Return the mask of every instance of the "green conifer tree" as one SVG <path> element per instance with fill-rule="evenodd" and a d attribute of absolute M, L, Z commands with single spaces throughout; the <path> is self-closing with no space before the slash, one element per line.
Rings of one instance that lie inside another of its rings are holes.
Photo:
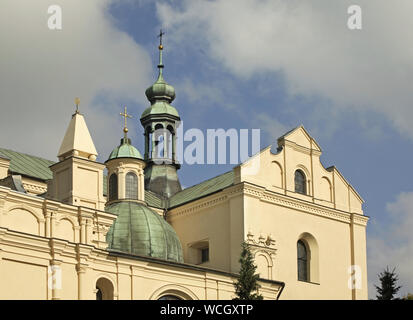
<path fill-rule="evenodd" d="M 241 255 L 239 260 L 240 264 L 240 272 L 237 280 L 234 284 L 235 290 L 237 297 L 233 300 L 261 300 L 264 298 L 258 292 L 260 286 L 258 283 L 259 275 L 255 273 L 257 268 L 254 264 L 254 260 L 248 244 L 244 241 L 242 244 L 242 248 Z"/>
<path fill-rule="evenodd" d="M 376 298 L 379 300 L 391 300 L 395 299 L 395 296 L 399 290 L 400 290 L 401 286 L 396 286 L 398 279 L 399 281 L 398 276 L 395 272 L 395 268 L 391 271 L 389 271 L 388 266 L 385 270 L 378 275 L 380 282 L 380 287 L 375 285 L 377 292 Z"/>

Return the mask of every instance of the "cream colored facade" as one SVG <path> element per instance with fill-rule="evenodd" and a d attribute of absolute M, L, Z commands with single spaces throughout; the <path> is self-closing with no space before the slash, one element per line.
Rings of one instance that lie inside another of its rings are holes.
<path fill-rule="evenodd" d="M 334 167 L 325 169 L 320 161 L 321 149 L 303 127 L 299 127 L 278 140 L 279 153 L 272 153 L 270 146 L 246 163 L 234 168 L 234 185 L 221 191 L 171 210 L 169 216 L 170 221 L 180 237 L 184 251 L 185 260 L 197 262 L 195 246 L 199 243 L 209 243 L 210 261 L 204 265 L 232 272 L 238 272 L 239 243 L 245 239 L 252 245 L 261 278 L 280 280 L 287 284 L 280 299 L 367 299 L 366 225 L 368 218 L 363 215 L 362 206 L 363 201 L 354 189 Z M 303 240 L 309 248 L 309 281 L 299 281 L 297 277 L 297 244 L 298 240 Z M 295 192 L 294 173 L 298 168 L 305 173 L 308 193 L 305 195 Z M 351 268 L 357 269 L 357 285 L 351 286 Z"/>
<path fill-rule="evenodd" d="M 235 275 L 185 264 L 173 263 L 151 258 L 137 257 L 109 253 L 105 250 L 106 244 L 104 236 L 116 217 L 112 214 L 88 208 L 73 206 L 18 193 L 0 186 L 0 299 L 96 299 L 96 286 L 98 282 L 108 293 L 113 291 L 113 295 L 106 298 L 121 299 L 157 299 L 164 295 L 174 295 L 184 299 L 231 299 L 234 295 L 233 283 Z M 282 287 L 280 283 L 262 281 L 261 293 L 268 299 L 276 299 Z"/>
<path fill-rule="evenodd" d="M 26 194 L 0 186 L 0 299 L 95 299 L 98 286 L 106 299 L 157 299 L 165 295 L 172 295 L 185 299 L 230 299 L 234 297 L 233 283 L 239 268 L 240 243 L 244 240 L 250 244 L 262 280 L 260 292 L 267 299 L 367 299 L 366 228 L 368 218 L 363 215 L 361 198 L 335 167 L 325 169 L 320 161 L 321 149 L 303 127 L 299 127 L 279 139 L 277 152 L 273 153 L 269 146 L 245 163 L 233 168 L 233 184 L 219 191 L 171 208 L 167 213 L 168 220 L 175 230 L 182 244 L 185 263 L 171 262 L 153 258 L 108 252 L 105 236 L 117 216 L 104 211 L 103 180 L 104 165 L 95 161 L 97 153 L 82 115 L 76 113 L 70 123 L 58 155 L 60 162 L 51 166 L 53 178 L 48 184 L 26 177 L 22 179 Z M 112 160 L 107 163 L 108 171 L 122 174 L 128 170 L 135 170 L 139 178 L 139 201 L 145 201 L 143 189 L 143 162 Z M 297 241 L 305 243 L 308 255 L 307 264 L 308 277 L 306 281 L 298 280 Z M 295 191 L 295 173 L 299 169 L 305 176 L 305 195 Z M 0 158 L 0 179 L 7 176 L 9 160 Z M 209 250 L 209 261 L 202 262 L 200 254 L 205 247 Z M 356 285 L 352 286 L 352 271 L 355 267 Z M 119 186 L 119 195 L 124 193 L 124 187 Z M 36 196 L 46 190 L 46 197 Z M 158 208 L 152 208 L 160 214 L 165 213 Z M 37 186 L 36 192 L 29 184 Z M 78 141 L 85 137 L 87 142 Z"/>

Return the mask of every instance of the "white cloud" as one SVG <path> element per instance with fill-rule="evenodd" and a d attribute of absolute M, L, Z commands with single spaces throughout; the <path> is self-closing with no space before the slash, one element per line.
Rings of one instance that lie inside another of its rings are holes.
<path fill-rule="evenodd" d="M 290 0 L 218 0 L 214 1 L 184 0 L 182 5 L 177 8 L 167 3 L 158 4 L 158 13 L 163 24 L 168 28 L 170 40 L 181 46 L 196 44 L 205 48 L 211 58 L 220 63 L 228 70 L 242 78 L 248 78 L 260 73 L 281 71 L 286 76 L 288 93 L 292 95 L 319 96 L 330 102 L 328 107 L 355 110 L 371 110 L 385 115 L 398 131 L 413 138 L 413 127 L 410 123 L 413 116 L 413 91 L 411 87 L 413 80 L 413 51 L 411 41 L 413 2 L 409 0 L 400 0 L 396 2 L 384 0 L 367 1 L 363 0 L 358 1 L 363 13 L 363 30 L 351 31 L 347 28 L 348 13 L 346 8 L 354 2 L 345 0 L 335 1 L 314 0 L 310 1 Z"/>
<path fill-rule="evenodd" d="M 103 162 L 112 148 L 119 143 L 121 135 L 121 120 L 118 114 L 124 107 L 119 103 L 126 101 L 131 104 L 128 108 L 135 118 L 131 126 L 137 127 L 141 110 L 136 105 L 148 104 L 144 95 L 144 89 L 152 83 L 150 57 L 131 37 L 115 28 L 107 11 L 109 5 L 117 0 L 73 0 L 69 1 L 57 0 L 52 2 L 62 7 L 62 31 L 50 31 L 47 26 L 49 1 L 42 0 L 28 1 L 3 0 L 0 12 L 0 36 L 2 40 L 0 54 L 0 129 L 0 146 L 56 160 L 57 152 L 74 108 L 74 97 L 81 97 L 80 111 L 85 114 L 86 120 L 99 153 Z"/>
<path fill-rule="evenodd" d="M 264 145 L 268 143 L 273 145 L 273 146 L 277 147 L 277 139 L 284 134 L 290 130 L 283 124 L 277 120 L 269 117 L 263 113 L 259 113 L 254 116 L 254 125 L 262 130 L 261 135 L 261 139 L 263 139 Z"/>
<path fill-rule="evenodd" d="M 400 292 L 404 297 L 408 292 L 413 293 L 413 196 L 413 192 L 408 193 L 402 193 L 397 197 L 396 201 L 387 205 L 387 211 L 390 213 L 388 218 L 390 222 L 376 222 L 371 227 L 377 229 L 374 237 L 369 237 L 367 242 L 368 248 L 369 294 L 371 298 L 375 298 L 376 291 L 373 284 L 379 285 L 377 274 L 382 271 L 388 266 L 391 268 L 395 267 L 400 279 L 399 283 L 402 287 Z"/>
<path fill-rule="evenodd" d="M 213 85 L 205 83 L 199 82 L 195 83 L 185 76 L 182 81 L 178 83 L 174 84 L 179 95 L 186 96 L 190 103 L 195 103 L 204 105 L 208 107 L 219 106 L 224 106 L 229 109 L 234 109 L 237 107 L 235 105 L 226 99 L 224 91 L 229 89 L 230 85 L 226 84 L 225 87 L 222 85 Z"/>

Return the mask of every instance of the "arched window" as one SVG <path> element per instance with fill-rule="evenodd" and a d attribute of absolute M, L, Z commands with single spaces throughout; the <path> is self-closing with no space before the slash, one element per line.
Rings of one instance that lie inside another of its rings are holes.
<path fill-rule="evenodd" d="M 300 170 L 296 170 L 295 173 L 295 192 L 303 194 L 307 194 L 306 187 L 306 178 L 304 173 Z"/>
<path fill-rule="evenodd" d="M 110 177 L 109 180 L 109 201 L 118 199 L 118 180 L 117 175 L 113 173 Z"/>
<path fill-rule="evenodd" d="M 156 158 L 162 158 L 166 156 L 165 150 L 166 152 L 167 148 L 167 147 L 165 139 L 165 134 L 166 130 L 164 129 L 163 125 L 159 123 L 155 125 L 155 130 L 152 136 L 153 141 L 155 150 L 153 150 L 153 152 L 152 156 Z"/>
<path fill-rule="evenodd" d="M 308 255 L 307 248 L 305 244 L 301 239 L 297 243 L 297 254 L 298 274 L 298 280 L 303 281 L 309 281 Z"/>
<path fill-rule="evenodd" d="M 125 197 L 128 199 L 137 199 L 138 197 L 138 180 L 136 174 L 132 173 L 134 172 L 130 172 L 128 173 L 127 173 L 125 181 L 126 185 L 126 192 Z"/>

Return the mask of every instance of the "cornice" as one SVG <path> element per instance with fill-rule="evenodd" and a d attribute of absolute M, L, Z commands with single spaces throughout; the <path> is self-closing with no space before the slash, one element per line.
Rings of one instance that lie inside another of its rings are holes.
<path fill-rule="evenodd" d="M 358 225 L 365 226 L 366 226 L 369 219 L 369 217 L 362 215 L 354 213 L 352 214 L 353 222 L 353 223 Z"/>
<path fill-rule="evenodd" d="M 297 144 L 297 143 L 287 140 L 284 139 L 284 145 L 292 148 L 297 151 L 304 153 L 308 155 L 311 155 L 311 152 L 315 150 L 313 149 L 311 149 Z"/>
<path fill-rule="evenodd" d="M 243 188 L 242 184 L 237 184 L 212 195 L 194 201 L 173 209 L 168 213 L 168 219 L 173 220 L 185 216 L 199 213 L 203 209 L 210 208 L 219 204 L 223 203 L 227 201 L 231 198 L 238 195 L 242 195 Z"/>
<path fill-rule="evenodd" d="M 54 259 L 59 256 L 63 253 L 68 244 L 68 242 L 67 241 L 55 238 L 50 238 L 49 243 L 49 244 L 53 258 Z"/>
<path fill-rule="evenodd" d="M 314 203 L 310 203 L 300 199 L 282 195 L 255 185 L 251 185 L 244 181 L 244 194 L 255 197 L 260 199 L 260 201 L 271 203 L 306 213 L 331 219 L 347 223 L 351 223 L 351 215 L 355 216 L 354 221 L 361 225 L 367 225 L 368 217 L 358 214 L 356 214 L 326 207 Z"/>
<path fill-rule="evenodd" d="M 1 244 L 6 246 L 17 247 L 23 249 L 28 249 L 44 253 L 49 253 L 50 251 L 49 243 L 47 238 L 39 236 L 37 236 L 0 227 L 0 236 Z"/>
<path fill-rule="evenodd" d="M 11 189 L 6 187 L 0 186 L 0 199 L 6 199 L 11 192 Z"/>
<path fill-rule="evenodd" d="M 10 189 L 11 188 L 0 187 L 0 199 L 7 201 L 16 202 L 17 202 L 23 206 L 31 206 L 32 208 L 41 209 L 43 206 L 43 200 L 45 199 L 32 195 L 30 195 L 18 192 Z"/>
<path fill-rule="evenodd" d="M 209 208 L 229 200 L 230 198 L 241 194 L 258 199 L 263 202 L 271 203 L 305 213 L 330 219 L 350 224 L 351 222 L 351 215 L 353 215 L 353 222 L 360 225 L 365 226 L 367 225 L 368 217 L 358 214 L 341 211 L 303 200 L 280 194 L 266 189 L 262 187 L 244 182 L 238 184 L 225 189 L 217 193 L 183 205 L 183 206 L 172 209 L 168 216 L 171 221 L 192 214 L 197 214 L 203 209 Z"/>

